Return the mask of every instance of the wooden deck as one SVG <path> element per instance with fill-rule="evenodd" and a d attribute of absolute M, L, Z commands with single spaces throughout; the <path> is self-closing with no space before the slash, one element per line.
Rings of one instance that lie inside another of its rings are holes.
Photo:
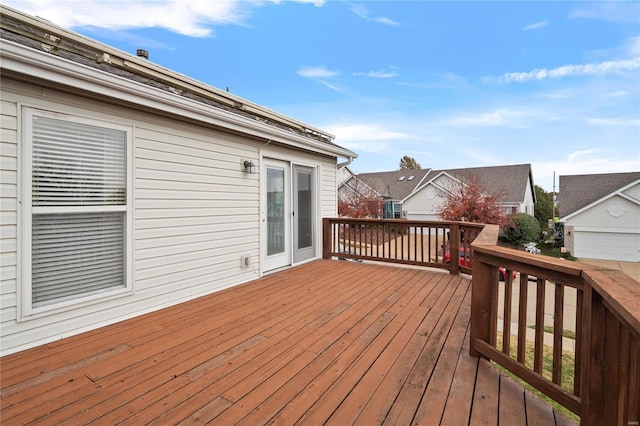
<path fill-rule="evenodd" d="M 427 270 L 330 260 L 320 260 L 163 310 L 2 358 L 1 363 L 1 420 L 3 425 L 26 424 L 187 424 L 333 424 L 337 425 L 414 424 L 462 424 L 543 425 L 572 423 L 499 372 L 487 362 L 469 356 L 470 278 Z"/>

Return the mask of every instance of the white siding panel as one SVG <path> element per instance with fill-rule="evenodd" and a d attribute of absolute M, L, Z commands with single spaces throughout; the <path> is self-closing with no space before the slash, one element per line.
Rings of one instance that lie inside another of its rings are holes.
<path fill-rule="evenodd" d="M 15 101 L 5 100 L 4 88 L 0 93 L 0 160 L 0 268 L 0 326 L 4 344 L 4 338 L 6 327 L 15 324 L 17 309 L 17 176 L 18 165 L 17 160 L 18 147 L 17 142 L 17 109 Z"/>
<path fill-rule="evenodd" d="M 3 338 L 3 354 L 45 343 L 178 303 L 257 278 L 260 272 L 259 239 L 259 175 L 246 175 L 241 163 L 248 159 L 258 164 L 264 142 L 154 115 L 33 86 L 2 79 L 2 94 L 1 141 L 2 219 L 3 251 L 0 255 L 3 276 L 0 318 Z M 18 175 L 17 146 L 18 101 L 28 106 L 122 124 L 134 127 L 134 194 L 133 293 L 81 305 L 18 321 L 16 305 L 17 296 L 18 256 L 16 252 L 17 220 L 16 202 Z M 268 147 L 281 158 L 312 166 L 319 166 L 320 211 L 323 216 L 336 216 L 336 159 L 272 145 Z M 251 268 L 240 269 L 241 255 L 250 255 Z"/>

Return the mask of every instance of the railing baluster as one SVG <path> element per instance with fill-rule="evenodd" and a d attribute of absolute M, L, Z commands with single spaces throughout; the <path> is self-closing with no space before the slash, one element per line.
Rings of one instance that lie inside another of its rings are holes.
<path fill-rule="evenodd" d="M 557 283 L 555 284 L 554 319 L 554 329 L 553 358 L 552 381 L 559 385 L 561 384 L 562 372 L 562 342 L 564 326 L 563 322 L 564 302 L 564 285 Z"/>
<path fill-rule="evenodd" d="M 535 336 L 534 357 L 534 371 L 540 374 L 542 373 L 543 347 L 544 345 L 544 325 L 545 289 L 545 285 L 546 283 L 544 279 L 538 278 L 537 283 L 536 310 Z"/>
<path fill-rule="evenodd" d="M 520 363 L 524 364 L 526 357 L 526 342 L 527 310 L 528 288 L 528 278 L 527 274 L 520 274 L 519 301 L 518 330 L 518 337 L 517 360 Z"/>
<path fill-rule="evenodd" d="M 629 349 L 629 373 L 627 376 L 629 383 L 628 385 L 626 415 L 626 424 L 630 424 L 633 419 L 640 419 L 640 341 L 636 338 L 630 336 Z"/>
<path fill-rule="evenodd" d="M 628 394 L 630 380 L 629 363 L 631 355 L 629 350 L 630 348 L 630 338 L 628 330 L 624 327 L 620 327 L 618 335 L 618 358 L 617 362 L 618 370 L 617 378 L 618 386 L 616 410 L 618 416 L 623 416 L 627 408 L 627 403 L 626 398 Z"/>
<path fill-rule="evenodd" d="M 512 295 L 512 277 L 509 270 L 507 270 L 505 275 L 504 288 L 504 302 L 503 323 L 503 345 L 502 352 L 509 356 L 510 352 L 511 332 L 511 327 Z"/>
<path fill-rule="evenodd" d="M 581 290 L 576 290 L 576 315 L 575 320 L 576 328 L 575 332 L 574 357 L 574 394 L 579 397 L 580 395 L 581 383 L 582 351 L 579 349 L 578 344 L 583 341 L 583 323 L 582 319 L 583 305 L 583 296 L 584 292 Z"/>

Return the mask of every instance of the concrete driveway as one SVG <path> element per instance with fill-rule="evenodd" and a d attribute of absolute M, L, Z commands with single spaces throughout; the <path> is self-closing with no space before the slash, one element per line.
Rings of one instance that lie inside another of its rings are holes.
<path fill-rule="evenodd" d="M 613 261 L 609 260 L 589 259 L 579 259 L 578 262 L 579 262 L 602 267 L 619 270 L 631 277 L 635 280 L 640 284 L 640 262 L 633 262 Z"/>

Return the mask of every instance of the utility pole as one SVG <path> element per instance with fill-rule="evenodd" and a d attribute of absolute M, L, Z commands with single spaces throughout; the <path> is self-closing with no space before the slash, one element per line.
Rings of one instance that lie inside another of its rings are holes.
<path fill-rule="evenodd" d="M 552 209 L 552 218 L 555 222 L 556 213 L 555 215 L 556 194 L 555 177 L 555 170 L 553 173 L 553 182 Z"/>

